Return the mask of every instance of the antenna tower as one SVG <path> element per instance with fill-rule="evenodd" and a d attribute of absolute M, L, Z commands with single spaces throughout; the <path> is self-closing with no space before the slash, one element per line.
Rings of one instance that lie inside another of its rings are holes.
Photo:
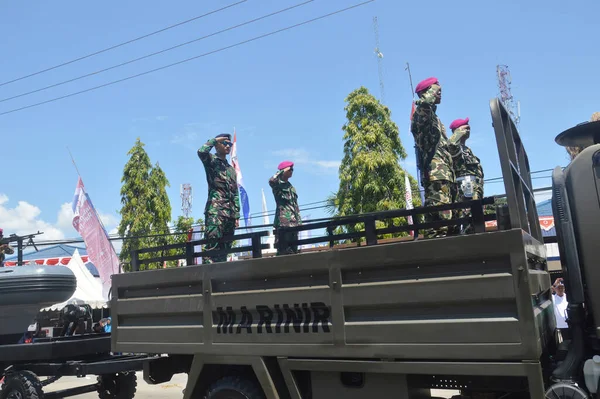
<path fill-rule="evenodd" d="M 375 36 L 375 42 L 376 46 L 375 49 L 375 53 L 377 57 L 378 65 L 379 82 L 380 88 L 380 101 L 384 103 L 384 90 L 383 67 L 382 61 L 383 57 L 383 53 L 380 51 L 379 36 L 378 21 L 376 15 L 373 19 L 373 25 Z"/>
<path fill-rule="evenodd" d="M 181 185 L 180 191 L 180 195 L 182 204 L 182 209 L 183 215 L 187 218 L 191 216 L 193 199 L 192 192 L 192 187 L 190 183 L 185 183 Z"/>
<path fill-rule="evenodd" d="M 516 108 L 514 103 L 514 99 L 511 92 L 511 86 L 512 80 L 511 75 L 509 69 L 507 65 L 497 65 L 497 73 L 498 83 L 500 94 L 500 100 L 507 110 L 512 118 L 516 126 L 518 126 L 520 119 L 520 104 L 517 100 Z"/>

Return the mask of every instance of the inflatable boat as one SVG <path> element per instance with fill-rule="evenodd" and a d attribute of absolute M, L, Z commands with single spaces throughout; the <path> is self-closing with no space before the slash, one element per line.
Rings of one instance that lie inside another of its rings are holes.
<path fill-rule="evenodd" d="M 33 322 L 41 308 L 47 307 L 68 300 L 76 290 L 77 282 L 75 275 L 69 268 L 62 266 L 51 266 L 25 265 L 27 266 L 4 267 L 0 268 L 0 344 L 16 344 Z"/>

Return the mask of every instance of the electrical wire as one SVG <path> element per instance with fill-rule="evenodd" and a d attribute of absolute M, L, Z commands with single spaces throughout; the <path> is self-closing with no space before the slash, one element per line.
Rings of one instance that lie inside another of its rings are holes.
<path fill-rule="evenodd" d="M 0 87 L 34 76 L 83 60 L 103 53 L 126 45 L 149 37 L 157 34 L 188 23 L 205 17 L 217 13 L 246 2 L 248 0 L 242 0 L 237 2 L 195 17 L 144 35 L 95 52 L 89 54 L 36 72 L 8 81 L 0 83 Z"/>
<path fill-rule="evenodd" d="M 2 99 L 0 99 L 0 103 L 22 97 L 56 87 L 92 76 L 133 63 L 188 45 L 220 34 L 267 18 L 313 2 L 315 0 L 309 0 L 302 3 L 291 6 L 286 8 L 243 23 L 236 25 L 230 27 L 180 44 L 127 61 L 102 69 L 54 84 L 45 87 Z"/>
<path fill-rule="evenodd" d="M 283 32 L 326 18 L 339 14 L 375 1 L 376 0 L 369 0 L 317 17 L 264 34 L 227 46 L 192 57 L 166 65 L 110 82 L 83 90 L 47 100 L 14 109 L 0 113 L 1 116 L 31 108 L 50 103 L 92 91 L 126 81 L 188 62 L 227 50 Z"/>

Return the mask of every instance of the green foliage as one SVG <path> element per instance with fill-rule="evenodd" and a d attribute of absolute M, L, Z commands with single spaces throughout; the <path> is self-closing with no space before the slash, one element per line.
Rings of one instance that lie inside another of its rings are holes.
<path fill-rule="evenodd" d="M 180 216 L 174 221 L 173 232 L 174 234 L 169 237 L 169 244 L 181 244 L 187 242 L 188 232 L 196 225 L 202 226 L 204 222 L 201 218 L 195 220 L 191 217 Z M 174 249 L 169 251 L 168 255 L 179 255 L 183 260 L 185 257 L 185 249 L 184 248 L 180 249 Z M 167 261 L 167 267 L 174 267 L 178 266 L 178 261 Z"/>
<path fill-rule="evenodd" d="M 507 205 L 507 201 L 506 197 L 502 197 L 500 198 L 496 197 L 494 203 L 495 204 L 485 205 L 484 208 L 484 214 L 496 214 L 496 207 L 498 206 Z"/>
<path fill-rule="evenodd" d="M 123 184 L 120 192 L 122 208 L 119 212 L 121 216 L 121 221 L 118 228 L 118 234 L 125 238 L 119 259 L 126 264 L 125 268 L 130 267 L 131 251 L 137 249 L 151 247 L 159 245 L 165 245 L 169 243 L 169 229 L 168 225 L 171 213 L 171 206 L 166 190 L 169 183 L 162 169 L 157 165 L 153 168 L 149 157 L 144 149 L 144 145 L 138 137 L 135 144 L 128 153 L 130 157 L 124 168 L 123 176 L 121 180 Z M 164 266 L 158 262 L 142 266 L 142 269 L 158 268 Z M 147 259 L 161 254 L 145 254 L 140 258 Z M 142 237 L 149 235 L 159 235 L 154 237 Z"/>
<path fill-rule="evenodd" d="M 406 157 L 406 152 L 399 137 L 399 129 L 391 119 L 391 112 L 363 87 L 352 92 L 345 100 L 346 104 L 345 108 L 347 121 L 342 128 L 344 132 L 344 154 L 339 171 L 339 190 L 328 198 L 328 211 L 335 216 L 343 216 L 396 209 L 406 208 L 405 197 L 404 171 L 398 162 Z M 419 188 L 416 180 L 409 174 L 409 179 L 412 189 L 414 206 L 420 206 Z M 406 218 L 397 219 L 379 223 L 378 227 L 407 224 Z M 364 230 L 362 223 L 335 231 L 354 232 Z"/>

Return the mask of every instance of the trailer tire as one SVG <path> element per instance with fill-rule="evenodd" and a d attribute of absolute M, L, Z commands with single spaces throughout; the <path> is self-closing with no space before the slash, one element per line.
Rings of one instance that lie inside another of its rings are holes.
<path fill-rule="evenodd" d="M 0 399 L 43 399 L 44 395 L 42 385 L 41 383 L 35 374 L 29 371 L 18 371 L 10 374 L 6 376 L 2 385 L 2 389 L 0 392 Z"/>
<path fill-rule="evenodd" d="M 220 379 L 213 383 L 208 389 L 203 399 L 264 399 L 265 396 L 259 384 L 252 380 L 244 377 L 236 376 L 228 376 Z"/>
<path fill-rule="evenodd" d="M 137 384 L 137 377 L 135 372 L 120 372 L 115 374 L 98 376 L 98 380 L 99 384 L 98 393 L 100 399 L 133 399 L 135 396 Z"/>

